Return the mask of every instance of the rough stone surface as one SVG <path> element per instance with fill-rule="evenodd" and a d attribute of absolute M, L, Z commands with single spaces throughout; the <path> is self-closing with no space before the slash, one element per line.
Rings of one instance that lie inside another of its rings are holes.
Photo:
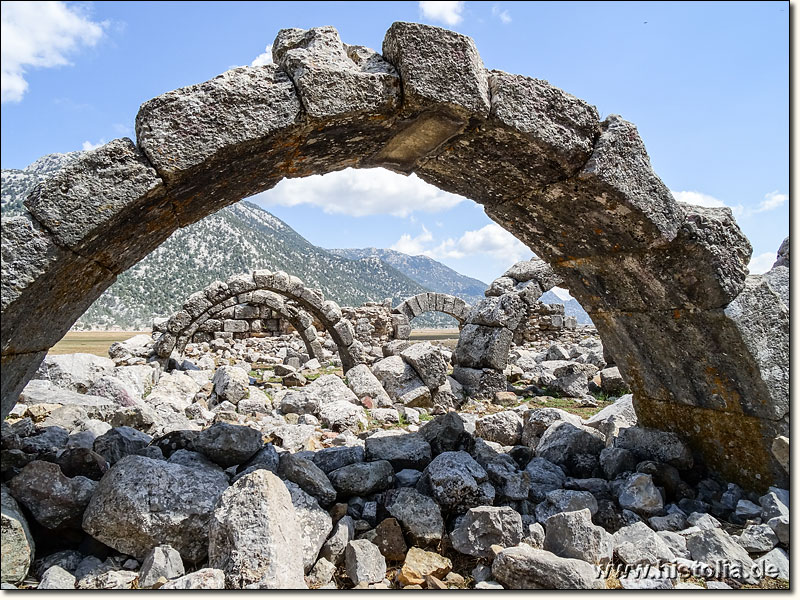
<path fill-rule="evenodd" d="M 384 579 L 386 571 L 386 562 L 377 546 L 368 540 L 360 539 L 351 541 L 347 545 L 345 551 L 345 569 L 348 576 L 354 584 L 363 583 L 377 583 Z"/>
<path fill-rule="evenodd" d="M 17 476 L 10 480 L 8 486 L 11 493 L 17 501 L 30 511 L 36 521 L 45 527 L 51 529 L 80 526 L 81 517 L 97 487 L 98 483 L 82 476 L 71 478 L 65 478 L 57 464 L 36 460 L 26 465 Z"/>
<path fill-rule="evenodd" d="M 184 560 L 195 563 L 203 560 L 207 554 L 209 521 L 217 501 L 228 485 L 227 478 L 217 470 L 194 468 L 138 456 L 127 456 L 114 465 L 106 474 L 98 485 L 84 514 L 83 529 L 98 540 L 120 552 L 142 559 L 154 547 L 160 544 L 168 544 L 178 551 Z"/>
<path fill-rule="evenodd" d="M 387 493 L 386 506 L 387 511 L 401 523 L 410 542 L 418 546 L 424 547 L 435 546 L 441 541 L 444 529 L 444 523 L 439 505 L 430 497 L 422 494 L 412 488 L 407 487 Z"/>
<path fill-rule="evenodd" d="M 139 576 L 139 588 L 152 588 L 158 581 L 162 577 L 168 580 L 175 579 L 184 575 L 185 571 L 183 563 L 180 554 L 169 545 L 160 545 L 155 547 L 144 557 Z"/>
<path fill-rule="evenodd" d="M 345 466 L 330 472 L 328 476 L 333 486 L 342 497 L 365 496 L 388 489 L 393 485 L 395 477 L 393 469 L 390 462 L 383 460 L 379 460 L 366 463 L 356 463 Z"/>
<path fill-rule="evenodd" d="M 522 518 L 519 513 L 509 507 L 482 506 L 468 510 L 456 528 L 451 532 L 450 537 L 453 547 L 460 552 L 468 555 L 487 558 L 493 555 L 491 548 L 495 543 L 503 547 L 516 546 L 522 541 Z"/>
<path fill-rule="evenodd" d="M 194 438 L 193 445 L 195 449 L 217 464 L 226 468 L 246 462 L 262 448 L 263 442 L 260 432 L 250 427 L 221 423 L 216 423 L 211 427 L 201 432 Z"/>
<path fill-rule="evenodd" d="M 591 513 L 589 509 L 583 509 L 579 511 L 558 513 L 548 518 L 545 524 L 545 536 L 543 542 L 543 549 L 565 558 L 574 558 L 595 564 L 604 564 L 610 562 L 612 558 L 614 542 L 612 536 L 602 528 L 592 524 L 591 519 Z"/>
<path fill-rule="evenodd" d="M 34 558 L 35 544 L 26 520 L 19 506 L 5 485 L 2 485 L 2 514 L 0 520 L 0 530 L 2 534 L 2 558 L 0 576 L 0 581 L 15 584 L 21 582 L 26 576 Z"/>
<path fill-rule="evenodd" d="M 332 529 L 332 522 L 330 514 L 320 506 L 317 500 L 306 492 L 298 485 L 291 482 L 286 482 L 286 486 L 290 493 L 300 531 L 302 532 L 303 546 L 303 560 L 305 573 L 314 566 L 320 551 Z"/>
<path fill-rule="evenodd" d="M 264 589 L 305 589 L 303 558 L 303 538 L 289 491 L 279 478 L 268 470 L 258 470 L 240 479 L 222 494 L 210 520 L 208 532 L 208 546 L 209 566 L 224 571 L 227 586 L 236 589 L 248 587 Z"/>
<path fill-rule="evenodd" d="M 426 468 L 417 485 L 417 490 L 423 493 L 429 493 L 446 511 L 463 512 L 473 507 L 493 503 L 495 492 L 493 487 L 488 481 L 488 474 L 470 455 L 462 451 L 456 452 L 445 452 L 437 456 Z"/>
<path fill-rule="evenodd" d="M 406 469 L 422 470 L 431 462 L 431 450 L 430 445 L 420 434 L 388 431 L 375 433 L 365 440 L 365 457 L 367 461 L 384 460 L 389 461 L 396 472 Z"/>
<path fill-rule="evenodd" d="M 510 589 L 603 589 L 605 585 L 603 580 L 597 578 L 594 567 L 588 563 L 577 559 L 559 557 L 550 552 L 533 548 L 524 544 L 517 546 L 503 549 L 492 562 L 492 575 L 500 582 Z"/>

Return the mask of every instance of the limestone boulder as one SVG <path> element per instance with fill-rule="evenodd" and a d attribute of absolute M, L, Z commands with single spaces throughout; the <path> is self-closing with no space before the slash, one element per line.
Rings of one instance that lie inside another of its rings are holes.
<path fill-rule="evenodd" d="M 369 396 L 375 407 L 388 407 L 392 405 L 391 399 L 381 384 L 366 364 L 359 364 L 348 371 L 346 375 L 346 381 L 348 386 L 360 401 Z"/>
<path fill-rule="evenodd" d="M 251 459 L 263 447 L 263 440 L 260 432 L 250 427 L 218 422 L 198 434 L 194 437 L 193 444 L 194 449 L 204 455 L 217 464 L 225 468 L 244 463 Z"/>
<path fill-rule="evenodd" d="M 494 487 L 488 482 L 488 474 L 470 455 L 463 451 L 440 453 L 425 469 L 422 476 L 417 484 L 417 490 L 424 494 L 430 494 L 446 511 L 459 512 L 464 512 L 470 508 L 483 505 L 490 505 L 494 502 L 495 492 Z"/>
<path fill-rule="evenodd" d="M 36 460 L 27 464 L 18 475 L 9 481 L 9 489 L 14 498 L 31 513 L 36 521 L 48 529 L 79 527 L 84 511 L 98 486 L 97 482 L 82 476 L 68 478 L 63 475 L 57 464 Z"/>
<path fill-rule="evenodd" d="M 476 434 L 485 440 L 499 443 L 504 446 L 512 446 L 517 445 L 520 441 L 523 428 L 523 419 L 516 411 L 502 411 L 479 418 L 475 424 Z"/>
<path fill-rule="evenodd" d="M 612 559 L 614 544 L 613 537 L 601 527 L 594 525 L 591 520 L 591 513 L 588 508 L 576 511 L 558 513 L 548 518 L 545 523 L 545 536 L 543 542 L 543 549 L 565 558 L 575 558 L 594 564 L 608 564 Z"/>
<path fill-rule="evenodd" d="M 509 507 L 480 506 L 467 511 L 450 535 L 451 542 L 454 548 L 463 554 L 480 557 L 489 558 L 493 554 L 491 547 L 496 544 L 505 547 L 516 546 L 522 541 L 523 533 L 522 517 L 518 512 Z"/>
<path fill-rule="evenodd" d="M 411 487 L 406 487 L 387 492 L 386 501 L 386 508 L 389 514 L 400 522 L 410 542 L 415 545 L 425 548 L 437 545 L 442 539 L 444 528 L 444 523 L 439 505 L 430 497 L 420 493 Z"/>
<path fill-rule="evenodd" d="M 297 520 L 303 539 L 303 557 L 304 571 L 309 572 L 316 562 L 321 549 L 333 529 L 331 516 L 325 509 L 321 507 L 317 499 L 307 493 L 297 484 L 287 481 L 285 484 L 291 496 Z"/>
<path fill-rule="evenodd" d="M 42 363 L 36 373 L 35 378 L 49 381 L 54 385 L 60 388 L 79 393 L 86 393 L 99 378 L 105 375 L 114 376 L 115 363 L 110 359 L 86 353 L 73 353 L 75 354 L 48 355 Z"/>
<path fill-rule="evenodd" d="M 535 549 L 525 544 L 503 549 L 494 560 L 491 567 L 493 577 L 510 589 L 605 589 L 605 581 L 597 577 L 595 568 L 587 562 L 572 558 L 562 558 L 545 550 Z"/>
<path fill-rule="evenodd" d="M 0 575 L 0 581 L 13 584 L 20 583 L 27 575 L 33 561 L 35 550 L 35 544 L 26 520 L 19 506 L 4 483 L 0 491 L 2 503 L 2 513 L 0 517 L 0 530 L 2 534 L 2 557 Z"/>
<path fill-rule="evenodd" d="M 305 589 L 304 572 L 303 537 L 290 494 L 285 484 L 275 475 L 267 470 L 262 469 L 253 472 L 240 479 L 222 494 L 210 520 L 208 532 L 208 565 L 225 572 L 226 587 L 238 589 L 247 587 L 261 589 Z"/>
<path fill-rule="evenodd" d="M 139 456 L 130 455 L 117 462 L 106 474 L 97 486 L 83 516 L 83 529 L 98 540 L 120 552 L 142 559 L 154 546 L 167 543 L 180 553 L 184 560 L 194 563 L 202 561 L 207 555 L 209 522 L 217 501 L 228 485 L 227 477 L 218 470 L 185 466 Z"/>
<path fill-rule="evenodd" d="M 376 432 L 365 440 L 365 457 L 366 461 L 385 460 L 390 463 L 396 472 L 407 469 L 423 470 L 430 462 L 432 457 L 430 444 L 419 434 L 392 431 Z"/>

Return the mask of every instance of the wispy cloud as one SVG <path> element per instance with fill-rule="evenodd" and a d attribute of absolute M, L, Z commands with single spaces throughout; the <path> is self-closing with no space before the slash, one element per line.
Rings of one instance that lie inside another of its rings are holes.
<path fill-rule="evenodd" d="M 751 274 L 760 274 L 769 271 L 776 260 L 777 257 L 775 252 L 768 252 L 752 257 L 748 267 Z"/>
<path fill-rule="evenodd" d="M 0 80 L 0 102 L 20 102 L 29 87 L 25 78 L 26 72 L 31 67 L 46 68 L 69 65 L 68 55 L 75 53 L 82 46 L 93 47 L 102 38 L 108 22 L 93 22 L 76 6 L 57 1 L 39 2 L 3 2 L 0 20 L 0 61 L 2 65 Z"/>
<path fill-rule="evenodd" d="M 507 24 L 512 22 L 512 19 L 507 9 L 502 9 L 497 5 L 493 5 L 492 10 L 492 16 L 499 19 L 502 23 Z"/>
<path fill-rule="evenodd" d="M 463 197 L 444 192 L 420 179 L 415 175 L 405 176 L 380 168 L 355 170 L 349 168 L 321 176 L 315 175 L 299 179 L 285 179 L 271 190 L 260 194 L 250 199 L 264 206 L 294 206 L 304 204 L 319 206 L 326 213 L 343 214 L 356 217 L 371 215 L 390 215 L 403 218 L 410 217 L 415 212 L 435 213 L 447 210 L 464 201 Z"/>
<path fill-rule="evenodd" d="M 82 147 L 82 151 L 87 151 L 95 149 L 106 144 L 106 139 L 102 138 L 98 142 L 94 143 L 87 140 L 83 142 Z"/>
<path fill-rule="evenodd" d="M 695 191 L 670 191 L 677 201 L 685 203 L 707 207 L 722 207 L 726 206 L 731 209 L 736 218 L 747 217 L 752 215 L 777 209 L 783 206 L 789 199 L 789 195 L 780 193 L 777 190 L 764 195 L 764 199 L 754 208 L 738 204 L 734 206 L 729 205 L 718 199 L 710 195 Z"/>
<path fill-rule="evenodd" d="M 448 238 L 438 242 L 431 232 L 423 225 L 421 234 L 415 235 L 408 233 L 403 234 L 391 248 L 412 255 L 423 255 L 436 259 L 461 259 L 483 255 L 508 262 L 509 265 L 524 259 L 530 258 L 533 253 L 530 249 L 512 235 L 497 224 L 491 223 L 481 228 L 464 232 L 459 238 Z"/>
<path fill-rule="evenodd" d="M 752 211 L 754 213 L 758 213 L 773 210 L 781 207 L 787 202 L 789 198 L 788 194 L 780 194 L 777 190 L 772 192 L 765 194 L 764 200 L 761 201 L 757 208 Z"/>
<path fill-rule="evenodd" d="M 459 24 L 463 19 L 462 13 L 465 3 L 462 1 L 419 1 L 420 14 L 424 17 L 433 21 L 437 21 L 451 26 Z"/>
<path fill-rule="evenodd" d="M 425 245 L 433 241 L 433 236 L 429 230 L 423 224 L 422 232 L 415 237 L 408 233 L 403 234 L 397 242 L 389 248 L 413 256 L 424 254 L 426 251 Z"/>
<path fill-rule="evenodd" d="M 255 67 L 270 64 L 273 62 L 272 55 L 272 45 L 267 45 L 264 53 L 260 54 L 251 62 L 251 66 Z"/>

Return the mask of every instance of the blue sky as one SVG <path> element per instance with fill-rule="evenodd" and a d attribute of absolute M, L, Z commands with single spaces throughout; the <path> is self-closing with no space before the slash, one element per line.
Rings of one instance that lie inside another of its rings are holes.
<path fill-rule="evenodd" d="M 637 124 L 655 169 L 679 200 L 730 206 L 753 245 L 753 271 L 768 269 L 781 241 L 789 232 L 789 4 L 785 2 L 369 2 L 199 2 L 193 3 L 147 2 L 46 3 L 2 2 L 2 168 L 22 168 L 44 154 L 82 149 L 132 133 L 133 120 L 141 103 L 166 91 L 212 78 L 232 66 L 257 62 L 280 28 L 334 25 L 345 42 L 380 48 L 385 30 L 396 20 L 428 22 L 473 36 L 486 66 L 540 78 L 596 105 L 602 116 L 616 113 Z M 491 222 L 476 203 L 435 190 L 417 180 L 378 170 L 341 173 L 284 183 L 256 200 L 314 243 L 324 247 L 392 247 L 411 253 L 425 253 L 464 273 L 489 282 L 514 261 L 529 257 L 531 252 Z"/>

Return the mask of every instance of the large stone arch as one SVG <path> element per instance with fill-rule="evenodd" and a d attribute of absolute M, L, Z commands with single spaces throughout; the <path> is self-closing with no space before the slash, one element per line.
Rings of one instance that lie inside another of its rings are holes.
<path fill-rule="evenodd" d="M 273 46 L 274 65 L 235 68 L 207 82 L 169 92 L 143 104 L 136 118 L 137 143 L 122 138 L 89 152 L 37 187 L 25 202 L 30 214 L 2 221 L 2 414 L 7 414 L 46 353 L 115 278 L 155 248 L 174 231 L 236 201 L 273 187 L 283 178 L 321 174 L 349 167 L 385 167 L 401 173 L 414 173 L 427 182 L 482 204 L 487 214 L 547 261 L 590 315 L 633 389 L 640 422 L 683 434 L 714 471 L 751 488 L 786 482 L 786 473 L 768 451 L 775 436 L 788 434 L 788 309 L 769 279 L 746 274 L 751 248 L 727 209 L 680 206 L 653 171 L 636 127 L 614 114 L 601 122 L 596 108 L 538 79 L 485 69 L 471 38 L 427 25 L 395 22 L 384 37 L 382 55 L 360 46 L 342 44 L 334 28 L 281 30 Z"/>
<path fill-rule="evenodd" d="M 164 331 L 155 342 L 154 348 L 159 357 L 166 358 L 176 349 L 180 354 L 194 334 L 203 323 L 226 308 L 242 303 L 251 302 L 277 306 L 276 310 L 290 312 L 285 303 L 277 304 L 267 294 L 278 294 L 303 308 L 303 322 L 296 321 L 302 328 L 301 338 L 316 341 L 315 356 L 321 355 L 321 347 L 316 340 L 316 331 L 309 315 L 313 315 L 323 326 L 336 344 L 344 372 L 360 363 L 363 353 L 360 342 L 354 339 L 353 325 L 342 315 L 340 307 L 333 301 L 325 300 L 320 290 L 306 287 L 300 279 L 281 271 L 256 270 L 251 273 L 240 274 L 229 278 L 226 282 L 214 281 L 201 291 L 189 296 L 179 311 L 172 315 L 163 327 Z"/>
<path fill-rule="evenodd" d="M 449 315 L 457 320 L 461 329 L 469 311 L 470 307 L 464 300 L 450 294 L 434 292 L 424 292 L 407 298 L 392 310 L 394 322 L 395 339 L 408 339 L 410 335 L 410 321 L 416 317 L 427 312 L 439 312 Z"/>
<path fill-rule="evenodd" d="M 227 299 L 221 300 L 217 292 L 220 288 L 219 282 L 214 282 L 205 288 L 189 296 L 178 312 L 158 327 L 161 334 L 156 341 L 156 350 L 159 355 L 168 355 L 173 351 L 181 355 L 197 333 L 206 331 L 210 333 L 224 330 L 221 314 L 227 308 L 233 308 L 239 304 L 257 308 L 264 307 L 284 318 L 297 332 L 303 342 L 310 357 L 322 359 L 322 346 L 318 338 L 313 317 L 305 310 L 291 301 L 286 301 L 278 294 L 271 291 L 258 289 L 242 293 Z M 181 311 L 191 317 L 191 321 L 178 333 L 165 338 L 162 344 L 161 337 L 168 333 L 170 326 L 183 320 L 180 315 Z M 212 297 L 216 300 L 208 307 L 208 303 Z M 214 322 L 219 322 L 212 327 L 208 325 Z"/>

